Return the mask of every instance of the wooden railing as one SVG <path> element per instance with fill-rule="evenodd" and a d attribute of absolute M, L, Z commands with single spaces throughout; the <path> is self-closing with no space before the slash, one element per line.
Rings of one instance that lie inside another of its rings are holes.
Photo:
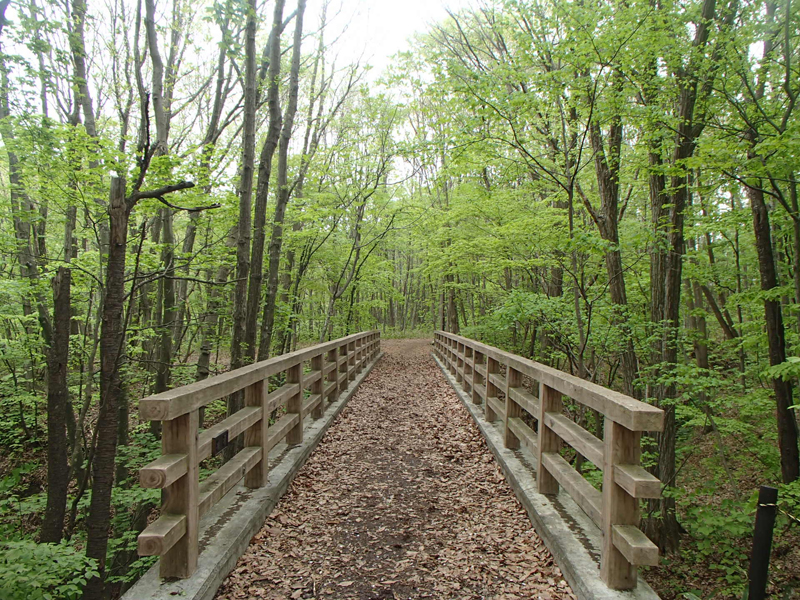
<path fill-rule="evenodd" d="M 435 351 L 474 404 L 483 404 L 487 422 L 502 420 L 505 446 L 514 450 L 523 444 L 536 459 L 538 491 L 543 494 L 556 494 L 561 486 L 602 531 L 601 578 L 612 589 L 632 589 L 637 581 L 637 565 L 658 565 L 658 549 L 639 529 L 639 500 L 645 498 L 658 498 L 661 494 L 661 482 L 640 466 L 642 431 L 662 431 L 664 411 L 627 396 L 535 362 L 457 335 L 436 331 L 434 343 Z M 604 416 L 602 440 L 565 415 L 562 400 L 564 395 Z M 602 491 L 598 491 L 560 453 L 565 443 L 603 472 Z M 538 383 L 538 396 L 531 393 L 522 383 L 525 376 Z M 536 422 L 536 431 L 528 424 Z"/>
<path fill-rule="evenodd" d="M 326 402 L 332 402 L 380 352 L 380 333 L 371 330 L 266 360 L 201 381 L 145 398 L 138 405 L 142 420 L 158 420 L 162 422 L 162 456 L 140 470 L 140 483 L 144 488 L 162 488 L 161 516 L 138 536 L 138 551 L 141 556 L 160 555 L 160 577 L 187 578 L 195 571 L 198 562 L 198 520 L 243 478 L 246 487 L 257 488 L 266 485 L 268 480 L 268 453 L 284 439 L 289 446 L 303 443 L 304 417 L 309 414 L 316 419 L 323 415 Z M 199 410 L 209 403 L 228 396 L 244 389 L 244 408 L 202 432 L 199 427 Z M 200 484 L 198 475 L 200 462 L 221 451 L 241 434 L 244 438 L 244 447 Z M 269 391 L 269 377 L 285 373 L 284 383 L 276 389 Z M 269 421 L 272 411 L 285 405 L 285 411 L 272 425 Z"/>

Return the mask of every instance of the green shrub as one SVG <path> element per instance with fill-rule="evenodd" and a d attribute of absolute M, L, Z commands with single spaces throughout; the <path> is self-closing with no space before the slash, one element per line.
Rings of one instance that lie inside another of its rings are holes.
<path fill-rule="evenodd" d="M 79 598 L 85 585 L 90 578 L 98 575 L 95 561 L 84 556 L 84 554 L 68 544 L 38 544 L 30 540 L 0 543 L 0 597 L 4 600 L 71 600 Z"/>

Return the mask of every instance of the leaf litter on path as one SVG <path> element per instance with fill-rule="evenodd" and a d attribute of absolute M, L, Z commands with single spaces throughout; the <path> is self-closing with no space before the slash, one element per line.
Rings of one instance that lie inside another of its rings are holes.
<path fill-rule="evenodd" d="M 430 343 L 423 340 L 390 340 L 381 342 L 386 355 L 367 378 L 320 443 L 217 593 L 216 600 L 269 599 L 376 599 L 442 598 L 471 600 L 574 599 L 573 594 L 507 483 L 476 426 L 430 356 Z"/>

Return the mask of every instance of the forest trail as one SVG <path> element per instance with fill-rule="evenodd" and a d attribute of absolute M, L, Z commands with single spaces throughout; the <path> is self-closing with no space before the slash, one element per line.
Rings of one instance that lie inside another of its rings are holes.
<path fill-rule="evenodd" d="M 472 420 L 430 355 L 431 347 L 429 340 L 382 340 L 382 347 L 386 354 L 362 385 L 319 445 L 217 593 L 217 600 L 254 598 L 279 599 L 337 598 L 357 599 L 443 598 L 454 599 L 550 599 L 575 598 L 547 549 L 533 529 Z"/>

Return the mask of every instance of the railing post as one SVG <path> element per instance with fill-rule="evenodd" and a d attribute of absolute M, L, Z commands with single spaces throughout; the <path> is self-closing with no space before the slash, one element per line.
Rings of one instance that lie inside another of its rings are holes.
<path fill-rule="evenodd" d="M 268 454 L 266 446 L 270 416 L 267 411 L 266 400 L 267 395 L 264 389 L 269 385 L 265 381 L 261 380 L 245 388 L 244 393 L 245 406 L 261 406 L 261 419 L 244 432 L 244 447 L 260 447 L 262 451 L 261 460 L 245 475 L 244 483 L 247 488 L 259 488 L 267 484 L 268 478 Z"/>
<path fill-rule="evenodd" d="M 348 370 L 348 344 L 344 343 L 339 348 L 339 357 L 337 358 L 337 362 L 342 361 L 338 368 L 337 383 L 338 381 L 338 389 L 339 393 L 345 391 L 348 385 L 347 368 Z M 340 378 L 344 379 L 340 382 L 339 382 Z"/>
<path fill-rule="evenodd" d="M 347 381 L 354 380 L 356 375 L 356 342 L 354 341 L 348 342 L 347 353 L 348 358 L 347 363 Z"/>
<path fill-rule="evenodd" d="M 467 359 L 474 360 L 472 347 L 464 346 L 463 377 L 462 387 L 466 393 L 471 394 L 472 392 L 472 386 L 473 376 L 472 378 L 473 369 Z"/>
<path fill-rule="evenodd" d="M 193 410 L 170 421 L 163 421 L 162 434 L 162 455 L 185 454 L 187 458 L 187 473 L 162 490 L 162 515 L 186 515 L 186 531 L 182 538 L 160 557 L 160 576 L 164 578 L 187 578 L 196 570 L 198 553 L 199 489 L 199 470 L 197 448 L 197 441 L 199 425 L 199 410 Z"/>
<path fill-rule="evenodd" d="M 523 409 L 511 398 L 511 389 L 520 387 L 522 384 L 522 374 L 518 371 L 510 366 L 508 366 L 506 376 L 505 403 L 504 438 L 504 443 L 506 448 L 513 449 L 519 448 L 520 444 L 519 440 L 509 427 L 509 419 L 522 417 Z"/>
<path fill-rule="evenodd" d="M 481 365 L 485 368 L 485 354 L 476 351 L 473 358 L 474 364 L 472 375 L 472 402 L 479 405 L 481 403 L 482 399 L 479 392 L 477 391 L 478 387 L 484 385 L 484 377 L 478 371 L 476 366 Z"/>
<path fill-rule="evenodd" d="M 544 466 L 542 458 L 544 453 L 557 453 L 560 449 L 560 437 L 545 424 L 545 414 L 549 412 L 559 414 L 562 410 L 562 403 L 561 394 L 556 390 L 546 385 L 541 382 L 539 395 L 540 401 L 540 409 L 538 417 L 538 461 L 537 480 L 539 494 L 557 494 L 559 486 L 557 480 Z"/>
<path fill-rule="evenodd" d="M 488 422 L 493 422 L 497 419 L 497 415 L 491 407 L 490 399 L 494 398 L 498 398 L 498 388 L 492 381 L 492 374 L 499 374 L 499 364 L 497 360 L 491 357 L 488 357 L 486 372 L 486 384 L 485 403 L 484 407 L 485 411 L 485 417 Z"/>
<path fill-rule="evenodd" d="M 464 378 L 464 358 L 465 348 L 463 344 L 457 342 L 456 348 L 457 356 L 456 379 L 458 383 L 462 382 Z"/>
<path fill-rule="evenodd" d="M 311 369 L 319 372 L 319 378 L 313 383 L 310 391 L 312 395 L 319 395 L 319 402 L 313 410 L 311 414 L 313 419 L 318 419 L 322 417 L 324 412 L 324 398 L 322 397 L 324 388 L 323 365 L 323 354 L 312 356 L 311 363 Z"/>
<path fill-rule="evenodd" d="M 287 400 L 286 409 L 286 413 L 294 413 L 298 414 L 298 422 L 292 429 L 287 432 L 286 438 L 286 442 L 289 446 L 301 444 L 303 440 L 303 381 L 303 366 L 301 362 L 286 371 L 287 375 L 286 379 L 287 383 L 298 384 L 298 389 L 296 393 Z"/>
<path fill-rule="evenodd" d="M 332 383 L 336 383 L 331 391 L 327 397 L 327 402 L 335 402 L 338 397 L 338 389 L 339 387 L 337 382 L 338 378 L 338 370 L 337 361 L 338 349 L 334 347 L 334 349 L 327 351 L 326 362 L 333 364 L 333 367 L 327 375 L 326 380 L 327 383 L 326 388 Z"/>
<path fill-rule="evenodd" d="M 602 493 L 603 497 L 602 517 L 603 527 L 603 548 L 601 560 L 601 577 L 608 587 L 615 589 L 631 589 L 635 587 L 637 579 L 637 567 L 626 559 L 614 543 L 613 529 L 615 525 L 639 526 L 639 501 L 615 482 L 615 465 L 639 465 L 641 450 L 641 432 L 630 430 L 606 417 L 604 432 L 604 461 Z"/>

